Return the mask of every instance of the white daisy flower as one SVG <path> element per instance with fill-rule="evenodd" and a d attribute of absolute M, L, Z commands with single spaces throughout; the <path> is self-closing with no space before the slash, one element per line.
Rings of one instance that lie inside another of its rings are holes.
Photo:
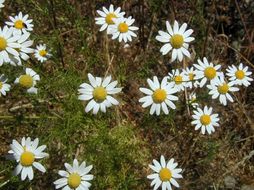
<path fill-rule="evenodd" d="M 197 108 L 199 105 L 197 102 L 196 93 L 190 93 L 188 99 L 189 106 L 190 104 L 193 108 Z"/>
<path fill-rule="evenodd" d="M 213 63 L 209 63 L 206 57 L 203 58 L 203 59 L 203 63 L 199 58 L 198 60 L 198 64 L 194 64 L 194 66 L 197 70 L 195 72 L 195 79 L 202 80 L 199 83 L 200 87 L 202 88 L 206 83 L 208 81 L 212 82 L 214 80 L 219 76 L 221 76 L 224 74 L 218 71 L 221 67 L 221 65 L 216 65 L 215 67 Z"/>
<path fill-rule="evenodd" d="M 9 63 L 10 61 L 10 56 L 17 56 L 18 58 L 19 54 L 18 51 L 16 49 L 20 48 L 20 44 L 17 43 L 17 40 L 21 37 L 18 35 L 13 36 L 13 29 L 6 26 L 4 26 L 4 29 L 0 28 L 0 66 L 2 66 L 4 62 Z"/>
<path fill-rule="evenodd" d="M 182 170 L 181 168 L 176 168 L 178 164 L 179 163 L 174 162 L 174 160 L 172 157 L 167 163 L 166 161 L 163 155 L 162 155 L 159 163 L 158 161 L 154 159 L 153 161 L 153 165 L 149 165 L 149 166 L 155 173 L 152 174 L 147 176 L 148 179 L 152 180 L 151 185 L 152 186 L 154 186 L 154 188 L 152 189 L 157 190 L 161 185 L 162 189 L 163 190 L 172 190 L 171 184 L 172 185 L 178 188 L 179 187 L 180 187 L 176 179 L 183 178 L 181 174 Z"/>
<path fill-rule="evenodd" d="M 34 53 L 34 49 L 31 48 L 32 44 L 33 46 L 33 42 L 34 41 L 30 40 L 29 41 L 30 33 L 26 32 L 25 33 L 21 35 L 17 42 L 18 43 L 20 44 L 20 48 L 16 48 L 16 52 L 17 50 L 19 53 L 19 57 L 15 56 L 10 56 L 10 64 L 15 66 L 18 65 L 18 66 L 22 65 L 22 58 L 25 62 L 26 61 L 30 58 L 28 54 Z"/>
<path fill-rule="evenodd" d="M 85 161 L 83 162 L 79 165 L 78 161 L 75 159 L 74 158 L 73 165 L 74 166 L 69 165 L 71 164 L 65 163 L 66 172 L 65 170 L 60 170 L 58 173 L 62 178 L 59 179 L 54 182 L 56 189 L 62 188 L 64 190 L 87 190 L 90 188 L 91 184 L 91 183 L 87 181 L 91 181 L 93 179 L 93 175 L 89 174 L 89 173 L 93 167 L 92 165 L 88 166 L 86 166 L 86 162 Z"/>
<path fill-rule="evenodd" d="M 187 76 L 182 72 L 180 73 L 179 69 L 175 69 L 174 71 L 173 69 L 171 73 L 168 73 L 169 77 L 169 81 L 168 82 L 173 84 L 174 87 L 177 88 L 178 92 L 183 91 L 187 84 L 186 80 L 187 81 L 189 80 Z"/>
<path fill-rule="evenodd" d="M 156 40 L 160 41 L 161 42 L 166 44 L 161 47 L 160 51 L 164 56 L 172 50 L 171 61 L 172 62 L 176 60 L 177 59 L 182 62 L 184 55 L 190 58 L 190 52 L 188 51 L 189 43 L 193 41 L 195 38 L 190 36 L 193 32 L 192 28 L 186 31 L 187 27 L 187 24 L 185 23 L 179 27 L 178 21 L 174 21 L 174 24 L 173 29 L 168 21 L 166 21 L 167 32 L 161 31 L 160 29 L 159 33 L 160 34 L 156 36 Z"/>
<path fill-rule="evenodd" d="M 47 50 L 46 45 L 47 44 L 41 44 L 37 46 L 35 52 L 35 56 L 39 62 L 40 61 L 42 63 L 46 61 L 48 61 L 46 60 L 52 56 Z"/>
<path fill-rule="evenodd" d="M 105 31 L 103 30 L 107 29 L 107 33 L 109 33 L 110 27 L 111 26 L 115 24 L 113 18 L 122 18 L 125 14 L 125 12 L 121 12 L 121 8 L 119 7 L 115 10 L 114 11 L 114 6 L 111 4 L 109 7 L 109 9 L 104 8 L 106 7 L 101 8 L 103 9 L 103 11 L 97 10 L 97 13 L 102 17 L 99 17 L 95 18 L 96 22 L 97 25 L 101 25 L 100 31 Z"/>
<path fill-rule="evenodd" d="M 225 82 L 224 78 L 222 77 L 218 77 L 209 85 L 207 85 L 207 88 L 211 90 L 210 91 L 209 94 L 212 95 L 212 99 L 215 99 L 219 97 L 219 102 L 225 106 L 227 105 L 227 100 L 230 100 L 228 101 L 233 102 L 233 98 L 232 97 L 229 93 L 230 92 L 235 92 L 240 90 L 236 87 L 234 87 L 234 82 L 228 82 L 230 83 Z"/>
<path fill-rule="evenodd" d="M 28 19 L 29 15 L 27 14 L 23 16 L 23 13 L 22 12 L 18 12 L 20 13 L 14 17 L 10 16 L 10 21 L 4 22 L 8 25 L 13 28 L 14 28 L 14 32 L 15 34 L 19 34 L 27 32 L 29 32 L 33 31 L 33 27 L 34 25 L 32 24 L 33 20 L 32 19 Z"/>
<path fill-rule="evenodd" d="M 194 110 L 194 115 L 192 115 L 193 119 L 194 120 L 190 123 L 193 125 L 195 125 L 195 130 L 201 129 L 202 134 L 206 134 L 205 133 L 207 130 L 208 134 L 210 134 L 215 131 L 214 126 L 219 127 L 218 120 L 219 122 L 218 114 L 212 114 L 212 107 L 208 108 L 206 105 L 203 110 L 199 108 L 196 109 L 198 110 Z"/>
<path fill-rule="evenodd" d="M 176 109 L 176 105 L 172 102 L 178 100 L 178 97 L 174 95 L 178 90 L 179 89 L 175 88 L 173 83 L 168 83 L 168 77 L 164 77 L 162 80 L 161 85 L 156 75 L 155 77 L 154 75 L 153 80 L 149 79 L 147 79 L 148 84 L 151 89 L 152 90 L 145 88 L 140 88 L 140 91 L 147 95 L 146 96 L 139 99 L 139 102 L 142 103 L 142 107 L 145 108 L 149 106 L 151 106 L 150 110 L 150 114 L 153 115 L 156 111 L 156 115 L 160 115 L 160 114 L 161 108 L 165 114 L 169 114 L 168 106 L 172 109 Z"/>
<path fill-rule="evenodd" d="M 12 87 L 10 85 L 6 83 L 8 79 L 2 74 L 1 76 L 0 74 L 0 97 L 2 93 L 3 96 L 7 95 L 6 94 L 6 92 L 10 91 L 10 87 Z"/>
<path fill-rule="evenodd" d="M 196 79 L 195 75 L 195 71 L 193 67 L 189 67 L 191 68 L 187 68 L 183 70 L 184 75 L 187 76 L 187 81 L 189 82 L 186 82 L 186 87 L 190 88 L 191 90 L 193 87 L 197 88 L 199 84 L 199 83 Z"/>
<path fill-rule="evenodd" d="M 26 68 L 25 72 L 27 73 L 24 75 L 22 75 L 15 80 L 16 85 L 17 84 L 20 84 L 21 86 L 26 88 L 28 93 L 32 93 L 37 94 L 37 88 L 35 88 L 35 86 L 40 79 L 40 76 L 34 71 L 30 68 Z"/>
<path fill-rule="evenodd" d="M 38 147 L 39 141 L 38 137 L 33 141 L 31 141 L 30 137 L 27 138 L 23 137 L 20 145 L 16 140 L 13 140 L 11 146 L 10 144 L 11 149 L 8 153 L 12 154 L 13 159 L 15 159 L 18 164 L 14 171 L 14 175 L 19 175 L 21 172 L 21 179 L 22 181 L 26 179 L 28 177 L 29 180 L 32 180 L 34 177 L 33 167 L 34 167 L 44 173 L 46 170 L 42 164 L 36 161 L 39 159 L 41 159 L 48 156 L 48 154 L 44 152 L 42 152 L 46 149 L 46 145 L 43 145 Z"/>
<path fill-rule="evenodd" d="M 5 0 L 0 0 L 0 9 L 4 7 L 4 4 Z"/>
<path fill-rule="evenodd" d="M 249 86 L 251 81 L 254 79 L 249 76 L 253 74 L 252 73 L 251 71 L 248 71 L 248 66 L 244 67 L 242 63 L 241 62 L 238 68 L 234 65 L 228 67 L 226 75 L 230 77 L 229 80 L 233 82 L 237 85 L 245 85 L 243 86 L 247 87 Z"/>
<path fill-rule="evenodd" d="M 130 17 L 126 18 L 118 18 L 114 19 L 113 17 L 113 22 L 114 20 L 115 24 L 111 26 L 109 30 L 109 34 L 112 34 L 112 39 L 114 39 L 119 38 L 119 42 L 121 42 L 123 40 L 125 43 L 129 41 L 132 41 L 132 37 L 137 37 L 137 36 L 133 31 L 140 29 L 137 27 L 131 25 L 135 22 L 135 19 L 132 19 L 131 15 Z"/>
<path fill-rule="evenodd" d="M 105 113 L 106 112 L 106 108 L 110 107 L 113 105 L 118 105 L 119 103 L 116 99 L 111 96 L 111 95 L 119 93 L 123 89 L 119 88 L 115 88 L 118 82 L 116 81 L 111 82 L 112 79 L 110 75 L 104 79 L 103 79 L 99 77 L 95 77 L 91 74 L 89 72 L 88 77 L 90 84 L 86 83 L 84 83 L 80 85 L 80 89 L 78 90 L 80 94 L 78 98 L 79 100 L 83 100 L 86 101 L 90 100 L 85 109 L 85 112 L 90 112 L 93 108 L 93 114 L 97 114 L 99 110 L 100 110 Z"/>

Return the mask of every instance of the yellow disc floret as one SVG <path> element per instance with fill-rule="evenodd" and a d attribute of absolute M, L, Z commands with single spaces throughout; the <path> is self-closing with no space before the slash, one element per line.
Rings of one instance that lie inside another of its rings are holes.
<path fill-rule="evenodd" d="M 204 70 L 204 74 L 206 78 L 210 79 L 210 80 L 215 78 L 216 74 L 216 70 L 212 67 L 208 67 Z"/>
<path fill-rule="evenodd" d="M 0 81 L 0 88 L 1 90 L 3 86 L 3 82 Z"/>
<path fill-rule="evenodd" d="M 15 28 L 18 29 L 23 29 L 24 27 L 24 22 L 21 20 L 17 20 L 14 24 Z"/>
<path fill-rule="evenodd" d="M 159 173 L 159 178 L 160 176 L 161 181 L 166 182 L 164 181 L 169 181 L 171 179 L 172 175 L 171 171 L 167 168 L 162 168 Z"/>
<path fill-rule="evenodd" d="M 107 92 L 105 88 L 101 86 L 96 88 L 95 88 L 93 92 L 93 97 L 96 102 L 102 102 L 106 99 L 107 95 Z"/>
<path fill-rule="evenodd" d="M 166 100 L 167 95 L 166 91 L 163 89 L 159 89 L 155 90 L 152 96 L 154 102 L 157 103 L 161 103 Z"/>
<path fill-rule="evenodd" d="M 193 81 L 195 76 L 194 73 L 189 73 L 189 80 L 192 81 Z"/>
<path fill-rule="evenodd" d="M 221 94 L 226 94 L 228 92 L 229 88 L 228 84 L 226 83 L 221 84 L 223 85 L 218 86 L 218 92 Z"/>
<path fill-rule="evenodd" d="M 35 157 L 33 153 L 28 151 L 25 151 L 21 154 L 20 159 L 20 164 L 23 166 L 27 167 L 32 165 L 35 159 Z"/>
<path fill-rule="evenodd" d="M 245 75 L 244 71 L 240 70 L 239 70 L 235 72 L 235 76 L 236 78 L 241 80 L 242 79 L 246 76 Z"/>
<path fill-rule="evenodd" d="M 106 23 L 110 25 L 114 24 L 113 18 L 117 18 L 117 17 L 114 13 L 111 13 L 107 14 L 107 15 L 105 19 Z"/>
<path fill-rule="evenodd" d="M 209 125 L 211 122 L 211 117 L 210 116 L 205 114 L 206 115 L 202 115 L 200 118 L 200 121 L 202 125 Z"/>
<path fill-rule="evenodd" d="M 125 33 L 128 32 L 129 26 L 125 23 L 120 23 L 118 27 L 118 29 L 121 33 Z"/>
<path fill-rule="evenodd" d="M 68 178 L 68 185 L 73 189 L 78 188 L 81 183 L 81 179 L 80 175 L 76 173 L 72 173 Z"/>
<path fill-rule="evenodd" d="M 170 39 L 170 42 L 173 48 L 177 49 L 181 48 L 184 42 L 184 40 L 183 36 L 179 34 L 177 34 L 173 35 Z"/>
<path fill-rule="evenodd" d="M 182 77 L 183 76 L 177 75 L 179 76 L 175 76 L 174 80 L 177 85 L 181 84 L 183 82 Z"/>
<path fill-rule="evenodd" d="M 40 50 L 39 52 L 40 56 L 45 57 L 47 55 L 47 51 L 45 50 Z"/>
<path fill-rule="evenodd" d="M 7 46 L 7 42 L 5 38 L 1 37 L 0 38 L 0 51 L 1 51 L 5 50 Z"/>
<path fill-rule="evenodd" d="M 33 78 L 29 75 L 21 75 L 19 79 L 19 81 L 20 85 L 27 88 L 31 88 L 33 85 Z"/>

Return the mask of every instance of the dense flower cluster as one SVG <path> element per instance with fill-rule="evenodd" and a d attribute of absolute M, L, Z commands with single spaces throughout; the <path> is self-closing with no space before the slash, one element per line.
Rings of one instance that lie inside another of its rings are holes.
<path fill-rule="evenodd" d="M 248 87 L 253 80 L 251 77 L 251 72 L 248 67 L 242 64 L 229 66 L 224 74 L 221 64 L 214 64 L 205 57 L 203 59 L 199 59 L 193 65 L 186 68 L 176 68 L 172 70 L 165 76 L 161 80 L 156 76 L 147 79 L 148 88 L 141 87 L 139 90 L 146 95 L 138 100 L 144 108 L 150 107 L 150 114 L 154 115 L 168 114 L 177 108 L 176 103 L 179 99 L 179 94 L 184 92 L 188 95 L 186 102 L 191 108 L 193 115 L 191 124 L 195 126 L 195 130 L 201 130 L 202 134 L 210 134 L 215 132 L 215 127 L 219 127 L 219 116 L 213 108 L 207 105 L 201 106 L 201 102 L 197 100 L 196 89 L 205 88 L 212 99 L 218 99 L 221 104 L 225 106 L 230 102 L 234 101 L 234 92 L 239 91 L 241 86 Z M 45 43 L 37 45 L 36 50 L 32 48 L 33 42 L 30 38 L 34 27 L 32 19 L 21 12 L 14 17 L 10 16 L 4 27 L 0 29 L 0 67 L 4 64 L 9 64 L 15 66 L 22 66 L 22 63 L 29 60 L 32 53 L 39 62 L 44 62 L 53 55 L 47 50 Z M 81 84 L 78 90 L 79 95 L 77 99 L 88 102 L 85 108 L 85 112 L 91 112 L 96 115 L 100 111 L 104 113 L 110 107 L 119 105 L 119 101 L 115 96 L 123 90 L 117 86 L 118 82 L 113 80 L 111 76 L 106 76 L 105 78 L 94 76 L 89 73 L 88 78 L 89 83 L 85 82 Z M 18 164 L 14 171 L 15 176 L 21 174 L 21 180 L 27 179 L 32 180 L 34 177 L 33 167 L 44 173 L 46 170 L 40 162 L 41 159 L 50 156 L 44 152 L 46 145 L 38 146 L 39 139 L 32 140 L 28 138 L 23 137 L 20 143 L 14 139 L 11 145 L 9 153 Z M 194 31 L 188 28 L 186 23 L 179 25 L 179 21 L 174 21 L 173 25 L 166 21 L 166 31 L 159 30 L 155 40 L 165 44 L 159 49 L 163 56 L 171 53 L 171 62 L 177 61 L 182 62 L 191 57 L 189 49 L 190 43 L 196 40 L 191 36 Z M 102 6 L 102 10 L 97 10 L 99 17 L 95 17 L 95 23 L 100 26 L 99 31 L 104 31 L 114 39 L 118 38 L 119 42 L 131 42 L 133 37 L 138 37 L 135 33 L 139 28 L 134 26 L 135 19 L 130 16 L 125 18 L 125 12 L 122 12 L 120 7 L 115 9 L 112 4 L 108 9 Z M 69 190 L 73 189 L 80 190 L 88 190 L 91 186 L 90 182 L 94 176 L 89 174 L 93 166 L 87 166 L 85 162 L 79 164 L 77 159 L 74 159 L 72 165 L 65 163 L 65 169 L 57 173 L 62 177 L 54 182 L 55 188 L 60 189 Z M 173 186 L 180 187 L 176 179 L 182 178 L 182 168 L 177 168 L 177 164 L 172 157 L 168 162 L 165 157 L 161 156 L 159 161 L 153 159 L 153 165 L 148 166 L 155 172 L 146 178 L 152 180 L 151 185 L 155 190 L 161 187 L 164 190 L 171 190 Z M 28 93 L 37 93 L 36 83 L 40 80 L 40 76 L 31 68 L 25 67 L 25 73 L 16 78 L 15 83 L 26 89 Z M 0 75 L 0 95 L 6 95 L 6 92 L 10 91 L 10 85 L 6 83 L 8 79 L 4 75 Z M 0 8 L 4 7 L 4 0 L 0 0 Z"/>

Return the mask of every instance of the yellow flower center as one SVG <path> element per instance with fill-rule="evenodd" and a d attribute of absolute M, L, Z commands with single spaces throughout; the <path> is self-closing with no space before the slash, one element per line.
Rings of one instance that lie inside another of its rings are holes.
<path fill-rule="evenodd" d="M 3 86 L 3 82 L 0 81 L 0 88 L 1 90 Z"/>
<path fill-rule="evenodd" d="M 211 123 L 211 119 L 209 115 L 203 115 L 200 117 L 200 121 L 202 125 L 209 125 Z"/>
<path fill-rule="evenodd" d="M 45 50 L 40 50 L 39 52 L 40 56 L 45 57 L 47 55 L 47 51 Z"/>
<path fill-rule="evenodd" d="M 228 84 L 226 83 L 221 84 L 223 85 L 218 86 L 218 92 L 221 94 L 226 94 L 228 92 L 229 88 Z"/>
<path fill-rule="evenodd" d="M 0 38 L 0 51 L 1 51 L 5 50 L 7 46 L 7 42 L 5 38 L 1 37 Z"/>
<path fill-rule="evenodd" d="M 95 88 L 93 92 L 93 96 L 95 101 L 98 102 L 102 102 L 106 99 L 107 95 L 107 92 L 105 88 L 100 86 L 100 87 Z"/>
<path fill-rule="evenodd" d="M 114 24 L 113 18 L 117 18 L 117 17 L 114 13 L 111 13 L 107 14 L 107 15 L 105 19 L 107 24 L 111 25 Z"/>
<path fill-rule="evenodd" d="M 73 189 L 78 188 L 81 183 L 81 179 L 80 175 L 76 173 L 72 173 L 68 178 L 68 185 Z"/>
<path fill-rule="evenodd" d="M 35 159 L 35 157 L 33 153 L 28 151 L 24 151 L 21 155 L 20 160 L 21 165 L 27 167 L 32 165 Z"/>
<path fill-rule="evenodd" d="M 175 76 L 174 80 L 177 85 L 178 85 L 182 83 L 182 76 L 178 75 L 179 76 Z"/>
<path fill-rule="evenodd" d="M 125 23 L 120 23 L 118 27 L 118 29 L 121 33 L 125 33 L 128 32 L 129 26 Z"/>
<path fill-rule="evenodd" d="M 207 67 L 204 71 L 204 73 L 205 77 L 211 80 L 211 79 L 215 78 L 216 74 L 216 70 L 212 67 Z"/>
<path fill-rule="evenodd" d="M 20 79 L 19 80 L 20 85 L 27 88 L 31 88 L 33 85 L 33 78 L 31 76 L 27 75 L 21 75 Z"/>
<path fill-rule="evenodd" d="M 166 100 L 167 95 L 166 91 L 163 89 L 159 89 L 155 90 L 152 96 L 154 102 L 157 103 L 161 103 Z"/>
<path fill-rule="evenodd" d="M 236 71 L 235 74 L 236 78 L 241 80 L 242 79 L 246 76 L 245 75 L 244 71 L 240 70 Z"/>
<path fill-rule="evenodd" d="M 177 34 L 173 35 L 170 39 L 170 42 L 173 48 L 177 49 L 181 48 L 184 42 L 184 40 L 183 36 L 179 34 Z"/>
<path fill-rule="evenodd" d="M 14 24 L 15 28 L 18 29 L 23 29 L 24 28 L 24 24 L 22 20 L 17 20 Z"/>
<path fill-rule="evenodd" d="M 161 181 L 165 182 L 163 181 L 169 181 L 171 179 L 172 175 L 171 171 L 167 168 L 162 168 L 159 173 L 159 174 Z"/>
<path fill-rule="evenodd" d="M 194 80 L 194 75 L 195 77 L 194 73 L 189 73 L 189 80 L 192 81 Z"/>

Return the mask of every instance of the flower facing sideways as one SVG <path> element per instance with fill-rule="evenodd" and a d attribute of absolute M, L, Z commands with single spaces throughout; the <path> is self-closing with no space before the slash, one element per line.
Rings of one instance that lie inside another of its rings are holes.
<path fill-rule="evenodd" d="M 0 74 L 0 97 L 1 95 L 5 96 L 6 94 L 6 92 L 10 91 L 10 85 L 6 83 L 8 79 L 2 74 L 1 76 Z"/>

